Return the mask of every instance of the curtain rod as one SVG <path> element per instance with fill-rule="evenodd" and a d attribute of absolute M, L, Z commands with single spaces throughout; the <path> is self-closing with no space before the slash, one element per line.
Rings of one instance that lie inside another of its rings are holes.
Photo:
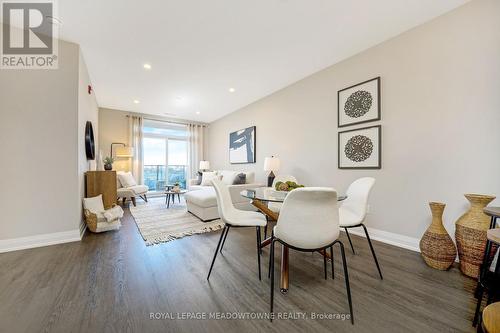
<path fill-rule="evenodd" d="M 144 119 L 148 120 L 164 122 L 169 123 L 175 124 L 186 125 L 192 124 L 199 125 L 204 127 L 208 127 L 207 126 L 206 124 L 197 123 L 193 123 L 185 122 L 175 121 L 160 119 L 151 118 L 145 117 L 141 117 Z M 133 116 L 131 115 L 126 115 L 127 118 Z"/>

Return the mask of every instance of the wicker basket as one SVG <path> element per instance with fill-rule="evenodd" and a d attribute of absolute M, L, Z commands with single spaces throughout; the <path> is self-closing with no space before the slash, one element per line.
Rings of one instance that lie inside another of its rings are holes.
<path fill-rule="evenodd" d="M 442 217 L 445 206 L 445 203 L 431 202 L 429 204 L 432 214 L 432 222 L 420 241 L 420 246 L 421 254 L 425 262 L 431 267 L 440 270 L 447 270 L 453 263 L 456 257 L 457 252 L 453 242 L 443 225 Z"/>
<path fill-rule="evenodd" d="M 490 219 L 487 215 L 483 213 L 483 208 L 487 206 L 491 201 L 495 199 L 495 196 L 472 194 L 465 194 L 471 205 L 468 211 L 457 220 L 455 235 L 460 262 L 460 270 L 466 275 L 474 278 L 478 277 L 480 265 L 481 265 L 487 240 L 486 233 L 489 228 Z"/>
<path fill-rule="evenodd" d="M 87 227 L 91 232 L 96 233 L 97 233 L 97 227 L 98 219 L 96 214 L 94 213 L 93 213 L 87 209 L 84 209 L 84 214 Z M 117 204 L 113 204 L 112 207 L 115 207 L 116 205 Z"/>

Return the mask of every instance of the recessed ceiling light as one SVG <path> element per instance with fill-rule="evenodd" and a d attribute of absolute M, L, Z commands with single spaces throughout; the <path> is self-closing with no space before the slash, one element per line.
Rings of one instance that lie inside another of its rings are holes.
<path fill-rule="evenodd" d="M 177 96 L 176 99 L 180 101 L 184 99 L 183 98 L 182 96 Z"/>
<path fill-rule="evenodd" d="M 236 91 L 235 88 L 230 88 L 227 90 L 231 93 L 234 93 Z"/>
<path fill-rule="evenodd" d="M 198 111 L 195 113 L 198 115 L 201 113 Z"/>
<path fill-rule="evenodd" d="M 138 104 L 141 102 L 138 100 L 134 100 L 134 102 L 133 100 L 134 104 Z"/>
<path fill-rule="evenodd" d="M 146 63 L 143 65 L 144 69 L 149 70 L 153 67 L 150 65 L 151 64 Z"/>

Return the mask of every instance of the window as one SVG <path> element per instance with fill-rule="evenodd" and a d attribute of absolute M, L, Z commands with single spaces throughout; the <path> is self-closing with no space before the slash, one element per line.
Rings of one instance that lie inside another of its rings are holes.
<path fill-rule="evenodd" d="M 182 188 L 186 188 L 186 183 L 188 159 L 188 145 L 187 141 L 188 133 L 186 126 L 165 122 L 149 120 L 145 120 L 143 128 L 143 165 L 144 181 L 151 191 L 163 191 L 165 186 L 179 182 Z"/>

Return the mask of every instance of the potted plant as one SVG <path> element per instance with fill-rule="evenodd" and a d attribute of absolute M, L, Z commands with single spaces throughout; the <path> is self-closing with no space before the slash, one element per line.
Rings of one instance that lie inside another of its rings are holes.
<path fill-rule="evenodd" d="M 180 184 L 177 180 L 174 184 L 173 188 L 173 192 L 178 192 L 176 193 L 180 192 L 181 188 L 180 190 Z"/>
<path fill-rule="evenodd" d="M 104 169 L 108 171 L 111 170 L 112 170 L 112 165 L 114 161 L 115 160 L 111 157 L 105 157 L 103 160 L 104 165 Z"/>

